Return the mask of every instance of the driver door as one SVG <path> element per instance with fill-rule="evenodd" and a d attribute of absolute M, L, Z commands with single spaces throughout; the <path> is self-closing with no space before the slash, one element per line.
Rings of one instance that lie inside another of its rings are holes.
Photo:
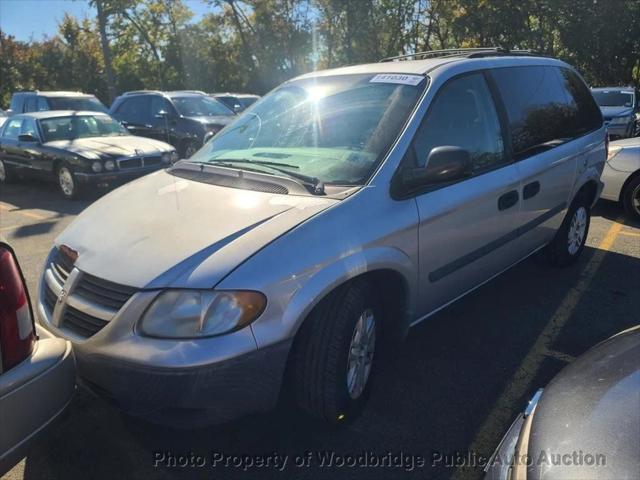
<path fill-rule="evenodd" d="M 511 241 L 518 227 L 520 202 L 518 173 L 507 152 L 500 120 L 494 99 L 484 74 L 478 71 L 454 78 L 443 85 L 433 101 L 414 139 L 409 158 L 419 167 L 424 166 L 431 150 L 439 146 L 456 146 L 469 151 L 472 162 L 472 176 L 446 184 L 427 185 L 422 193 L 416 196 L 419 218 L 419 279 L 421 292 L 420 309 L 422 316 L 433 312 L 486 281 L 518 260 L 518 253 Z"/>

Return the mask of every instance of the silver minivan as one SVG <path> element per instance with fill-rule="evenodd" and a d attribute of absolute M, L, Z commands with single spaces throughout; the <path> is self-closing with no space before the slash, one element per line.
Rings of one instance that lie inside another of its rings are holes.
<path fill-rule="evenodd" d="M 606 133 L 600 112 L 582 78 L 566 63 L 525 52 L 477 49 L 434 52 L 307 74 L 285 83 L 258 101 L 190 158 L 119 188 L 90 206 L 58 237 L 44 267 L 37 309 L 40 323 L 52 333 L 73 341 L 80 381 L 130 413 L 158 422 L 217 422 L 273 407 L 285 386 L 302 409 L 329 422 L 349 421 L 361 410 L 389 344 L 403 338 L 413 326 L 540 249 L 552 265 L 564 266 L 574 262 L 584 248 L 592 208 L 602 189 L 600 177 L 607 154 Z"/>

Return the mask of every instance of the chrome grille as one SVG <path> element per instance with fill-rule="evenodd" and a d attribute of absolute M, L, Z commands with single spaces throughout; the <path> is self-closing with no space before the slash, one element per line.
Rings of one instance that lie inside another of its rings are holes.
<path fill-rule="evenodd" d="M 62 304 L 56 314 L 58 327 L 68 331 L 79 337 L 88 338 L 102 329 L 118 312 L 129 299 L 133 295 L 137 292 L 136 288 L 114 283 L 74 269 L 73 263 L 57 250 L 50 256 L 50 261 L 45 270 L 45 278 L 41 301 L 53 322 L 55 308 L 60 296 Z M 67 282 L 73 269 L 75 278 Z M 68 289 L 67 295 L 61 294 L 63 289 Z"/>
<path fill-rule="evenodd" d="M 117 161 L 119 169 L 124 169 L 141 168 L 150 166 L 159 165 L 163 162 L 161 156 L 150 156 L 148 157 L 139 157 L 123 158 Z"/>

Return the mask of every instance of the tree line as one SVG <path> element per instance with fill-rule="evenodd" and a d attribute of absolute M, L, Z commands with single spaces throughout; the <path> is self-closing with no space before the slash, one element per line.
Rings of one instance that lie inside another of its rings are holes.
<path fill-rule="evenodd" d="M 577 67 L 591 85 L 640 85 L 640 0 L 203 0 L 208 12 L 196 22 L 187 2 L 180 0 L 89 0 L 98 13 L 94 19 L 80 19 L 65 15 L 54 37 L 19 41 L 0 30 L 0 107 L 7 108 L 12 92 L 31 89 L 50 90 L 78 90 L 95 94 L 108 105 L 119 92 L 137 89 L 235 91 L 263 94 L 283 81 L 311 70 L 375 61 L 385 57 L 433 49 L 486 46 L 528 49 L 563 59 Z"/>

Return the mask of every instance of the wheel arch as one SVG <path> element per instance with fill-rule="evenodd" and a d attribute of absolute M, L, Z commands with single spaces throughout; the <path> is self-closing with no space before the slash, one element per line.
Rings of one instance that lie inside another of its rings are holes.
<path fill-rule="evenodd" d="M 640 169 L 630 174 L 621 187 L 618 199 L 619 202 L 622 202 L 624 193 L 629 184 L 638 177 L 640 177 Z"/>

